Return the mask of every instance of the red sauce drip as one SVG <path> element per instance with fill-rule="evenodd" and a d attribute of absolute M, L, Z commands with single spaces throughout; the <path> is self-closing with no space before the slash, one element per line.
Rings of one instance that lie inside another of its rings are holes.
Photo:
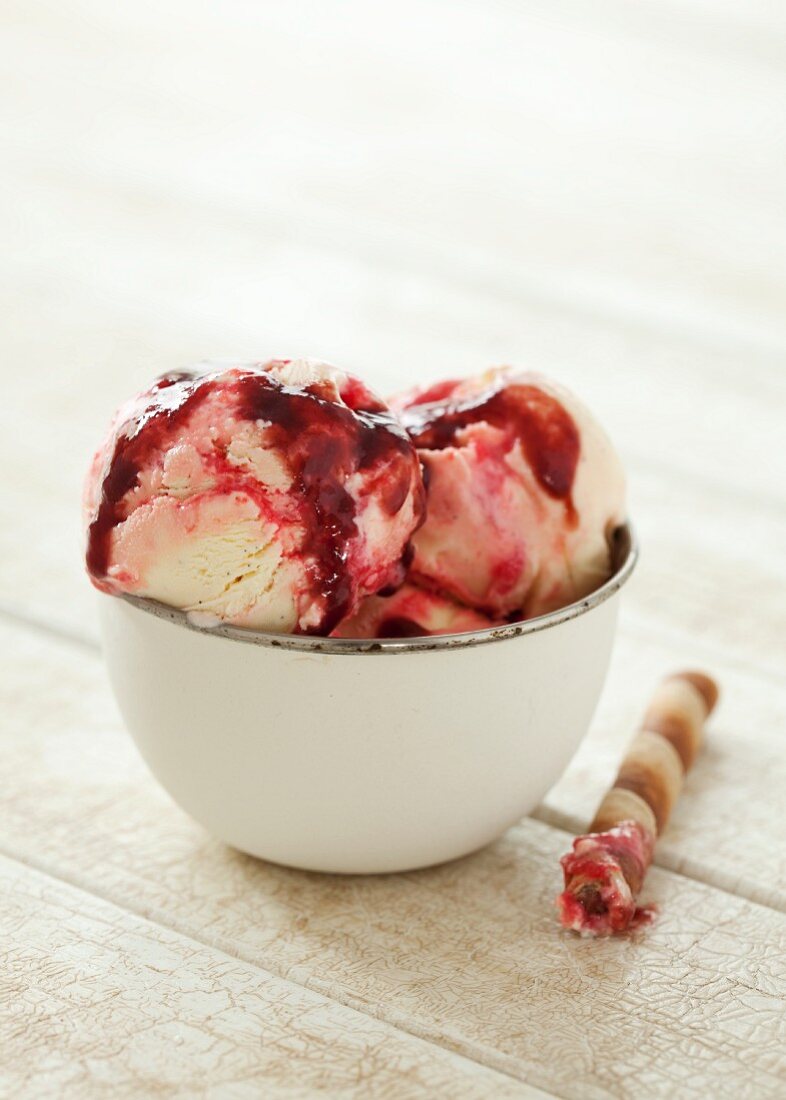
<path fill-rule="evenodd" d="M 559 902 L 564 924 L 568 927 L 575 927 L 580 923 L 582 931 L 595 935 L 606 935 L 633 932 L 653 923 L 658 917 L 658 907 L 654 904 L 633 907 L 631 913 L 622 920 L 618 919 L 613 923 L 609 918 L 607 904 L 599 897 L 588 905 L 584 899 L 566 891 L 559 897 Z"/>
<path fill-rule="evenodd" d="M 319 633 L 330 633 L 350 610 L 353 590 L 347 562 L 348 542 L 356 533 L 354 500 L 343 485 L 354 471 L 372 471 L 379 466 L 379 478 L 371 481 L 387 513 L 394 516 L 401 509 L 410 491 L 414 473 L 413 451 L 406 432 L 383 405 L 370 401 L 366 390 L 350 389 L 341 394 L 345 400 L 361 400 L 363 407 L 349 408 L 340 406 L 321 393 L 318 384 L 304 391 L 284 386 L 272 376 L 252 373 L 237 382 L 240 415 L 251 420 L 262 420 L 271 423 L 274 442 L 287 457 L 288 464 L 309 506 L 304 517 L 308 527 L 306 550 L 313 558 L 315 589 L 324 599 L 328 611 Z M 417 503 L 421 513 L 426 510 L 423 498 Z"/>
<path fill-rule="evenodd" d="M 348 565 L 349 540 L 357 534 L 355 501 L 345 487 L 346 479 L 359 470 L 367 475 L 364 490 L 376 494 L 389 515 L 398 514 L 414 484 L 416 517 L 425 515 L 425 494 L 419 481 L 417 460 L 407 433 L 385 406 L 374 400 L 360 384 L 349 383 L 341 397 L 355 408 L 336 403 L 329 387 L 318 384 L 305 388 L 285 386 L 278 378 L 261 370 L 244 370 L 218 383 L 213 375 L 200 379 L 169 376 L 156 383 L 142 409 L 121 431 L 104 480 L 98 513 L 88 532 L 88 572 L 100 582 L 108 570 L 111 531 L 124 517 L 120 502 L 137 481 L 139 473 L 157 452 L 165 451 L 174 431 L 184 426 L 196 405 L 218 384 L 234 395 L 237 417 L 266 423 L 270 441 L 286 459 L 303 504 L 300 518 L 306 530 L 303 553 L 309 560 L 315 597 L 321 597 L 326 611 L 317 631 L 328 634 L 351 609 L 353 587 Z M 216 455 L 218 469 L 223 465 L 221 454 Z M 237 471 L 227 473 L 237 482 Z"/>
<path fill-rule="evenodd" d="M 396 573 L 391 578 L 390 583 L 379 590 L 376 594 L 383 597 L 389 597 L 395 594 L 401 587 L 407 578 L 408 572 L 414 558 L 415 551 L 413 543 L 409 541 L 404 548 Z"/>
<path fill-rule="evenodd" d="M 565 889 L 558 899 L 563 924 L 580 931 L 602 935 L 625 931 L 650 922 L 654 919 L 655 907 L 637 907 L 636 900 L 652 856 L 653 838 L 634 822 L 623 822 L 608 831 L 576 838 L 571 852 L 562 857 L 561 863 L 564 875 Z M 623 897 L 615 884 L 615 875 L 621 873 L 629 888 L 629 894 Z"/>
<path fill-rule="evenodd" d="M 456 383 L 442 383 L 443 396 L 438 385 L 415 399 L 417 403 L 402 411 L 401 419 L 417 447 L 429 450 L 440 450 L 454 444 L 457 433 L 473 424 L 484 422 L 509 433 L 520 441 L 524 454 L 538 482 L 549 495 L 564 502 L 570 518 L 575 522 L 576 516 L 571 496 L 580 450 L 580 435 L 574 420 L 558 400 L 535 385 L 509 383 L 465 398 L 452 399 L 451 393 Z M 424 404 L 433 392 L 439 396 Z"/>
<path fill-rule="evenodd" d="M 153 453 L 166 448 L 166 441 L 179 428 L 207 395 L 209 388 L 188 372 L 173 372 L 158 379 L 145 396 L 145 400 L 118 433 L 113 453 L 103 479 L 96 515 L 88 529 L 86 558 L 87 568 L 91 577 L 99 582 L 106 577 L 109 566 L 111 532 L 124 518 L 121 507 L 122 499 L 137 483 L 139 473 L 148 464 Z"/>
<path fill-rule="evenodd" d="M 424 637 L 427 633 L 420 624 L 406 617 L 392 616 L 382 621 L 377 628 L 376 637 L 381 639 Z"/>

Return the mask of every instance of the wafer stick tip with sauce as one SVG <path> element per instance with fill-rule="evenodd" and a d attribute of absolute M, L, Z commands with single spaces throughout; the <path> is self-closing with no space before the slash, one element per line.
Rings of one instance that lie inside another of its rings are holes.
<path fill-rule="evenodd" d="M 565 887 L 557 900 L 562 925 L 584 935 L 606 935 L 631 929 L 652 919 L 653 908 L 636 906 L 637 898 L 652 858 L 656 840 L 666 825 L 687 773 L 701 746 L 705 722 L 717 704 L 719 692 L 716 682 L 704 672 L 690 670 L 674 673 L 661 681 L 650 702 L 639 730 L 628 747 L 616 778 L 599 806 L 588 833 L 575 839 L 571 851 L 561 858 Z"/>

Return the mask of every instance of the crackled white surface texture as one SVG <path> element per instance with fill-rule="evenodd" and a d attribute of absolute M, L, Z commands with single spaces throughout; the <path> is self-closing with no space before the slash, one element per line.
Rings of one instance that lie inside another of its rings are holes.
<path fill-rule="evenodd" d="M 251 860 L 211 840 L 176 808 L 147 775 L 119 724 L 98 656 L 21 627 L 0 633 L 10 653 L 17 692 L 2 745 L 2 783 L 13 794 L 0 805 L 0 835 L 4 848 L 22 862 L 193 939 L 496 1070 L 565 1096 L 579 1079 L 586 1096 L 635 1095 L 642 1072 L 650 1095 L 702 1096 L 709 1078 L 717 1096 L 736 1096 L 749 1085 L 773 1096 L 786 1071 L 786 914 L 681 875 L 655 869 L 647 880 L 647 897 L 663 907 L 657 926 L 633 939 L 602 943 L 576 940 L 556 929 L 553 908 L 558 859 L 569 836 L 534 820 L 525 820 L 496 845 L 466 860 L 424 872 L 375 878 L 346 878 L 305 874 Z"/>
<path fill-rule="evenodd" d="M 320 1093 L 345 1097 L 391 1097 L 399 1095 L 536 1098 L 545 1094 L 363 1015 L 193 940 L 156 925 L 68 885 L 0 857 L 0 886 L 7 900 L 0 915 L 2 938 L 4 1039 L 0 1083 L 5 1095 L 51 1097 L 216 1095 L 238 1097 L 306 1097 Z"/>
<path fill-rule="evenodd" d="M 269 4 L 101 4 L 94 0 L 6 0 L 0 45 L 2 392 L 0 411 L 0 955 L 0 1093 L 16 1097 L 256 1096 L 762 1098 L 786 1096 L 786 631 L 786 314 L 786 124 L 786 13 L 766 0 L 583 5 L 570 0 L 405 4 L 382 20 L 377 5 Z M 79 522 L 80 481 L 113 407 L 157 373 L 206 357 L 321 356 L 362 374 L 383 393 L 506 360 L 555 375 L 584 398 L 611 432 L 629 471 L 631 511 L 644 547 L 640 567 L 626 594 L 609 683 L 586 743 L 541 807 L 490 849 L 451 865 L 405 876 L 342 880 L 252 862 L 210 840 L 151 781 L 121 727 L 99 658 L 92 593 L 81 572 Z M 723 699 L 644 887 L 663 912 L 655 927 L 620 942 L 590 943 L 559 933 L 552 908 L 561 851 L 592 814 L 658 676 L 686 663 L 705 667 L 722 681 Z"/>

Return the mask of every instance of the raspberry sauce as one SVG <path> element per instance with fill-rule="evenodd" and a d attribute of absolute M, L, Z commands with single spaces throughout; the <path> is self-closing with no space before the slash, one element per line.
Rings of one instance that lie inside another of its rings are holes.
<path fill-rule="evenodd" d="M 301 551 L 313 586 L 313 595 L 325 609 L 317 633 L 328 634 L 351 609 L 354 591 L 349 559 L 350 542 L 357 534 L 355 499 L 345 486 L 352 475 L 363 474 L 360 493 L 374 496 L 388 515 L 396 516 L 412 491 L 416 519 L 423 520 L 426 501 L 417 458 L 407 433 L 392 414 L 353 378 L 341 388 L 342 405 L 329 382 L 319 382 L 303 387 L 289 386 L 262 368 L 240 369 L 197 377 L 187 374 L 163 376 L 140 400 L 136 409 L 118 430 L 112 454 L 105 468 L 97 510 L 88 530 L 87 565 L 91 577 L 101 588 L 109 570 L 112 530 L 127 517 L 125 496 L 138 484 L 140 472 L 154 465 L 188 426 L 189 417 L 204 399 L 220 387 L 236 418 L 260 423 L 265 431 L 265 446 L 274 448 L 284 458 L 293 478 L 292 494 L 305 535 Z M 261 486 L 229 464 L 221 447 L 216 444 L 209 461 L 218 478 L 218 491 L 240 489 L 245 478 L 251 497 L 258 496 Z M 394 564 L 389 573 L 400 579 Z"/>
<path fill-rule="evenodd" d="M 125 517 L 120 506 L 126 494 L 137 485 L 139 473 L 150 463 L 153 453 L 167 450 L 167 442 L 187 421 L 191 413 L 207 395 L 209 389 L 188 371 L 162 375 L 140 401 L 117 435 L 113 453 L 104 474 L 97 511 L 88 529 L 86 558 L 87 570 L 92 579 L 100 584 L 107 575 L 110 563 L 111 532 Z"/>
<path fill-rule="evenodd" d="M 468 397 L 453 397 L 457 383 L 441 383 L 415 397 L 415 403 L 401 412 L 400 417 L 417 447 L 426 450 L 440 450 L 455 444 L 457 433 L 473 424 L 487 423 L 508 433 L 520 442 L 524 454 L 538 482 L 547 494 L 564 502 L 571 518 L 576 518 L 571 496 L 580 450 L 580 435 L 573 418 L 556 398 L 535 385 L 505 382 Z"/>

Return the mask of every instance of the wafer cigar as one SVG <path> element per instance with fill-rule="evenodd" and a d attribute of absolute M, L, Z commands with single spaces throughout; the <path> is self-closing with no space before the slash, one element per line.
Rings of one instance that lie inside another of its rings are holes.
<path fill-rule="evenodd" d="M 615 781 L 598 808 L 588 834 L 574 839 L 572 851 L 561 858 L 565 888 L 557 900 L 562 925 L 585 935 L 605 935 L 621 931 L 651 918 L 651 910 L 637 908 L 636 900 L 652 858 L 655 842 L 665 827 L 682 786 L 685 774 L 693 763 L 701 745 L 705 723 L 718 701 L 718 686 L 704 673 L 687 671 L 671 675 L 659 685 L 646 712 L 641 727 L 628 748 Z"/>

